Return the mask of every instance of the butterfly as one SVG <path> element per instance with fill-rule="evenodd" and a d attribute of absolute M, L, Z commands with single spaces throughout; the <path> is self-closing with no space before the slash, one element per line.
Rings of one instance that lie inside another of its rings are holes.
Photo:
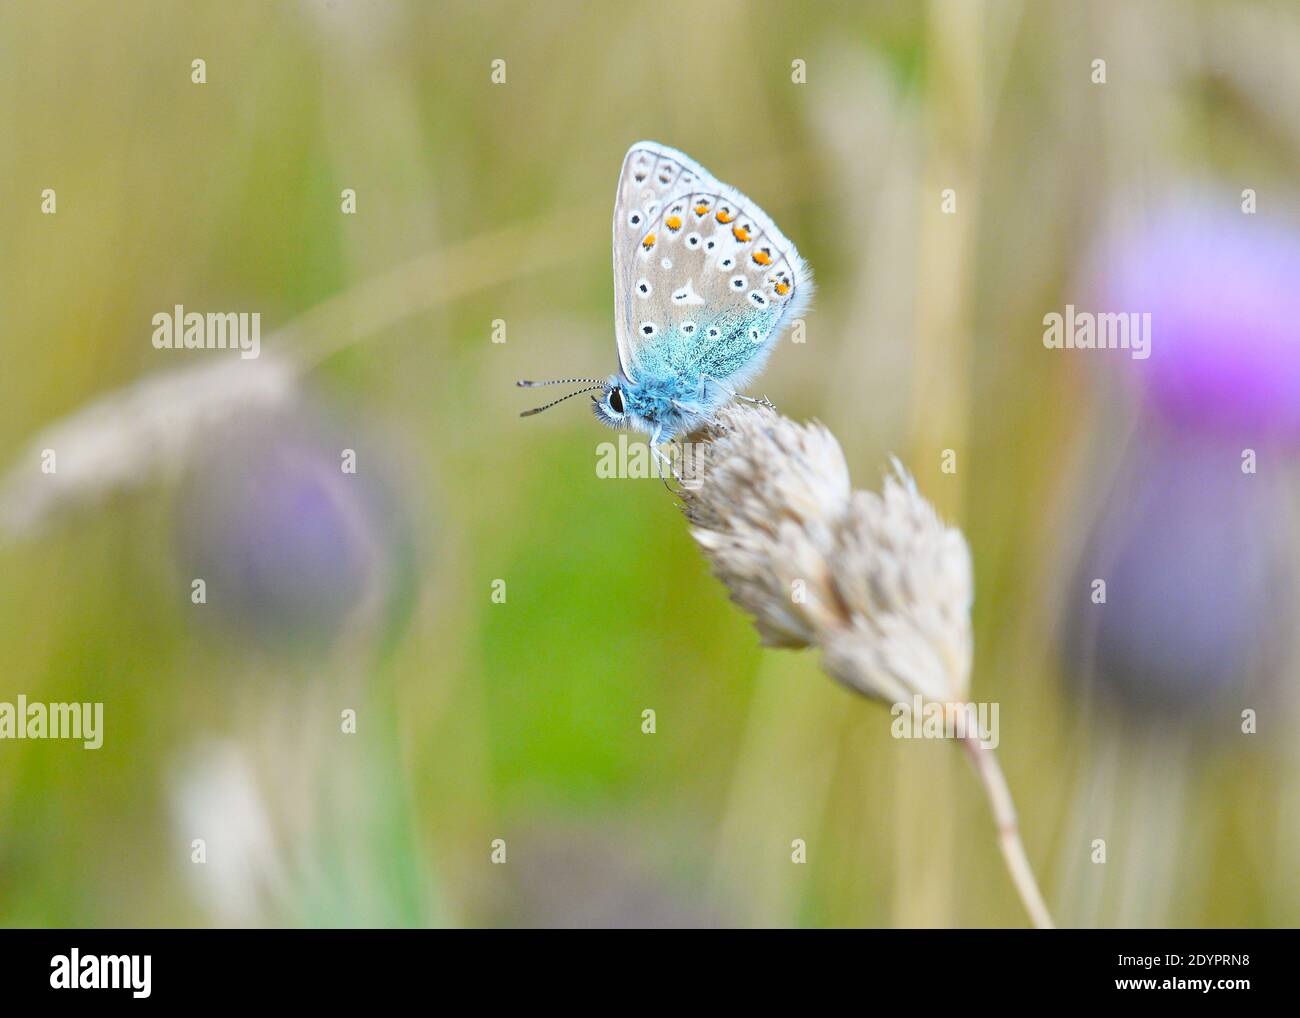
<path fill-rule="evenodd" d="M 625 156 L 616 191 L 613 221 L 613 253 L 618 371 L 606 379 L 580 378 L 517 382 L 524 387 L 580 383 L 588 386 L 521 415 L 533 415 L 573 396 L 601 389 L 592 399 L 595 417 L 613 428 L 634 428 L 649 435 L 651 448 L 711 422 L 715 412 L 735 397 L 765 404 L 736 392 L 759 374 L 786 325 L 805 310 L 813 292 L 811 273 L 794 246 L 752 200 L 719 180 L 683 153 L 658 143 L 644 141 L 633 144 Z"/>

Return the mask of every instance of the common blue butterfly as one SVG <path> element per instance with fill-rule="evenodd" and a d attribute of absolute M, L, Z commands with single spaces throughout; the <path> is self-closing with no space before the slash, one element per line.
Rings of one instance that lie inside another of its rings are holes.
<path fill-rule="evenodd" d="M 581 378 L 517 382 L 519 386 L 589 383 L 588 387 L 520 415 L 532 415 L 573 396 L 599 388 L 602 394 L 592 397 L 596 417 L 613 428 L 630 427 L 649 433 L 652 448 L 710 422 L 715 411 L 737 395 L 737 389 L 757 376 L 785 326 L 806 307 L 813 290 L 810 271 L 794 247 L 756 204 L 677 150 L 652 142 L 637 142 L 627 152 L 618 181 L 613 220 L 613 250 L 618 372 L 607 379 Z"/>

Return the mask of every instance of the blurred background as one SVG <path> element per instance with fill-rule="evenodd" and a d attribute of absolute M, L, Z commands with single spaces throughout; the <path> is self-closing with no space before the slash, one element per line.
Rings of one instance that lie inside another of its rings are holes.
<path fill-rule="evenodd" d="M 951 745 L 890 739 L 888 711 L 830 683 L 810 655 L 765 650 L 709 571 L 659 480 L 597 478 L 601 430 L 578 400 L 526 421 L 514 378 L 605 374 L 615 369 L 609 229 L 615 181 L 626 147 L 645 137 L 682 149 L 760 203 L 809 260 L 820 287 L 801 345 L 783 339 L 757 388 L 793 418 L 820 418 L 843 442 L 858 487 L 875 488 L 892 452 L 972 545 L 976 573 L 974 698 L 1000 704 L 1001 756 L 1046 899 L 1063 926 L 1293 926 L 1300 922 L 1300 773 L 1296 581 L 1300 437 L 1300 14 L 1292 3 L 663 3 L 131 2 L 9 3 L 0 12 L 0 342 L 0 700 L 102 701 L 105 745 L 0 741 L 0 922 L 9 925 L 596 925 L 1022 926 L 977 782 Z M 186 310 L 260 312 L 262 356 L 153 349 L 153 314 Z M 1044 347 L 1044 316 L 1066 308 L 1152 313 L 1152 356 Z"/>

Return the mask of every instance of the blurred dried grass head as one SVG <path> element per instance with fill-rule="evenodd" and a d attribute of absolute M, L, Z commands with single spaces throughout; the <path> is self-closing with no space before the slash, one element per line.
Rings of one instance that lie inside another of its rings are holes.
<path fill-rule="evenodd" d="M 773 646 L 821 648 L 823 670 L 849 688 L 891 706 L 920 698 L 933 703 L 965 703 L 968 699 L 973 650 L 970 610 L 973 599 L 973 572 L 969 548 L 961 532 L 943 523 L 896 459 L 880 494 L 852 490 L 842 449 L 832 434 L 819 424 L 800 424 L 753 404 L 728 406 L 703 434 L 704 452 L 696 483 L 682 492 L 694 535 L 736 603 L 752 615 L 765 642 Z M 1013 882 L 1030 917 L 1039 929 L 1054 925 L 1025 852 L 1010 791 L 993 752 L 974 737 L 959 739 L 984 787 L 997 827 L 998 842 Z"/>
<path fill-rule="evenodd" d="M 880 494 L 852 489 L 843 451 L 834 436 L 820 424 L 798 424 L 761 406 L 728 406 L 702 435 L 708 452 L 698 485 L 683 492 L 684 508 L 697 540 L 736 603 L 753 616 L 762 640 L 771 647 L 820 647 L 826 673 L 860 693 L 891 704 L 919 694 L 930 700 L 946 702 L 967 700 L 973 648 L 970 620 L 973 580 L 969 549 L 961 532 L 944 524 L 896 460 Z"/>

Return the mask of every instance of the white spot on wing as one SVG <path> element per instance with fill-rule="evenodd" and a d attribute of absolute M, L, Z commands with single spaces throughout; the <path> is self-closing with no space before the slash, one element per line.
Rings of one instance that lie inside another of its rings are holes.
<path fill-rule="evenodd" d="M 693 279 L 684 286 L 680 288 L 672 294 L 672 299 L 674 303 L 681 305 L 702 305 L 706 303 L 705 299 L 696 292 L 693 283 Z"/>

